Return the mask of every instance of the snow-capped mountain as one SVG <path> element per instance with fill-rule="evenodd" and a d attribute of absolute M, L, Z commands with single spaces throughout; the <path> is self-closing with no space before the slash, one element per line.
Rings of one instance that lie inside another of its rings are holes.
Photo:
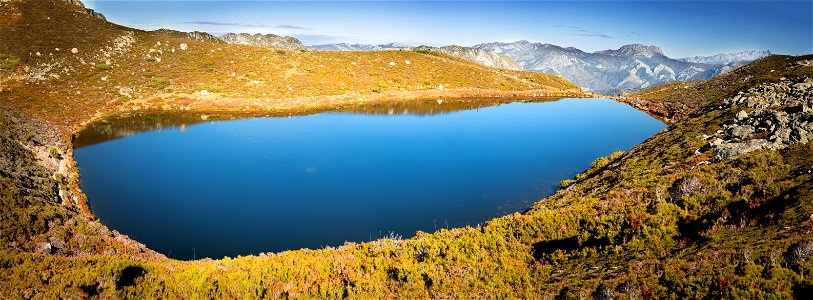
<path fill-rule="evenodd" d="M 549 73 L 562 76 L 589 91 L 608 93 L 617 93 L 621 91 L 633 91 L 647 88 L 673 81 L 693 81 L 704 80 L 730 70 L 735 65 L 725 66 L 681 61 L 667 57 L 658 47 L 637 44 L 627 45 L 615 50 L 606 50 L 590 53 L 571 47 L 566 48 L 550 44 L 534 43 L 526 41 L 518 41 L 511 43 L 489 43 L 476 45 L 474 48 L 511 56 L 527 70 Z"/>
<path fill-rule="evenodd" d="M 771 51 L 762 51 L 751 50 L 739 52 L 725 53 L 709 56 L 697 56 L 678 59 L 687 62 L 709 64 L 715 64 L 724 65 L 741 62 L 748 62 L 772 55 Z"/>
<path fill-rule="evenodd" d="M 327 44 L 311 46 L 314 50 L 329 51 L 367 51 L 390 50 L 407 49 L 411 49 L 412 47 L 408 45 L 396 43 L 381 44 L 377 45 L 365 44 L 358 44 L 339 43 L 335 44 Z"/>
<path fill-rule="evenodd" d="M 524 70 L 523 66 L 516 62 L 512 57 L 474 48 L 452 45 L 450 46 L 436 47 L 424 46 L 420 46 L 413 49 L 417 51 L 434 51 L 458 57 L 491 67 L 514 70 Z"/>

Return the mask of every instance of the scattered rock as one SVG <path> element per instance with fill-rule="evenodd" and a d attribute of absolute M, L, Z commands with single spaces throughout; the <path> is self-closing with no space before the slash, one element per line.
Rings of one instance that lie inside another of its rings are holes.
<path fill-rule="evenodd" d="M 443 90 L 444 88 L 445 87 L 441 84 L 439 84 L 437 88 L 439 90 Z"/>
<path fill-rule="evenodd" d="M 201 90 L 200 93 L 200 95 L 205 96 L 209 95 L 209 91 L 207 90 Z"/>
<path fill-rule="evenodd" d="M 785 260 L 790 266 L 795 266 L 805 261 L 810 257 L 813 256 L 813 241 L 801 241 L 793 245 L 788 248 L 784 255 Z"/>
<path fill-rule="evenodd" d="M 76 54 L 80 51 L 76 48 L 72 48 L 71 51 L 71 53 Z"/>
<path fill-rule="evenodd" d="M 715 161 L 724 161 L 736 158 L 745 153 L 762 149 L 782 149 L 792 144 L 803 143 L 813 140 L 813 78 L 795 79 L 786 78 L 779 82 L 762 84 L 724 101 L 723 107 L 739 107 L 753 109 L 750 113 L 740 110 L 736 115 L 733 121 L 723 125 L 723 129 L 708 137 L 710 147 L 717 147 L 717 153 L 714 158 Z"/>
<path fill-rule="evenodd" d="M 51 243 L 47 242 L 41 242 L 37 244 L 36 249 L 37 252 L 43 254 L 51 254 L 52 248 L 52 247 Z"/>
<path fill-rule="evenodd" d="M 718 150 L 714 160 L 719 161 L 725 161 L 730 160 L 736 158 L 745 153 L 770 147 L 770 143 L 762 139 L 754 139 L 745 142 L 737 143 L 726 143 L 718 147 Z"/>
<path fill-rule="evenodd" d="M 185 43 L 181 43 L 179 46 L 180 50 L 185 51 L 188 49 L 188 45 Z"/>
<path fill-rule="evenodd" d="M 390 62 L 389 65 L 390 66 L 392 67 L 396 65 L 396 63 L 394 62 Z"/>
<path fill-rule="evenodd" d="M 133 93 L 134 95 L 134 89 L 129 87 L 120 87 L 118 93 L 121 97 L 122 96 L 132 99 L 134 98 Z"/>

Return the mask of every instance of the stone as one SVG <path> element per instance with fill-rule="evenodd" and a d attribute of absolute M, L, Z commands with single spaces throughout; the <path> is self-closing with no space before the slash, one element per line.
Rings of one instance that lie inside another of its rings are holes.
<path fill-rule="evenodd" d="M 748 117 L 748 113 L 744 111 L 741 111 L 736 114 L 736 118 L 737 120 L 741 120 L 746 118 Z"/>
<path fill-rule="evenodd" d="M 207 90 L 201 90 L 200 93 L 200 95 L 205 96 L 209 95 L 209 91 Z"/>
<path fill-rule="evenodd" d="M 794 88 L 800 90 L 805 90 L 813 88 L 813 83 L 808 82 L 804 82 L 802 83 L 797 83 L 793 85 Z"/>
<path fill-rule="evenodd" d="M 439 84 L 437 88 L 439 90 L 443 90 L 444 88 L 445 87 L 441 84 Z"/>
<path fill-rule="evenodd" d="M 76 48 L 72 48 L 71 51 L 71 53 L 76 54 L 80 51 Z"/>
<path fill-rule="evenodd" d="M 749 136 L 754 133 L 755 130 L 753 126 L 749 125 L 744 125 L 742 126 L 737 126 L 733 127 L 730 129 L 728 134 L 733 137 L 739 138 L 741 139 Z"/>
<path fill-rule="evenodd" d="M 35 250 L 39 253 L 44 254 L 51 254 L 52 247 L 51 243 L 47 242 L 42 242 L 37 244 L 37 249 Z"/>
<path fill-rule="evenodd" d="M 185 43 L 181 43 L 179 46 L 180 50 L 185 51 L 188 49 L 188 45 Z"/>
<path fill-rule="evenodd" d="M 730 143 L 722 145 L 718 147 L 717 153 L 714 158 L 715 161 L 727 161 L 736 158 L 745 153 L 762 149 L 770 147 L 770 143 L 765 140 L 761 139 L 755 139 L 744 142 L 736 143 Z"/>

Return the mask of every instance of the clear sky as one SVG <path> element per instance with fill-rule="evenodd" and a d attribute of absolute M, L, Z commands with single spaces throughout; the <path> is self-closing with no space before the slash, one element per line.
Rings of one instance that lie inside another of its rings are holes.
<path fill-rule="evenodd" d="M 307 45 L 344 42 L 353 43 L 381 43 L 398 42 L 416 46 L 422 44 L 437 46 L 453 44 L 467 46 L 494 41 L 507 42 L 522 40 L 574 47 L 590 52 L 607 49 L 616 49 L 624 44 L 639 43 L 660 46 L 668 57 L 681 57 L 747 50 L 770 50 L 775 53 L 798 55 L 813 53 L 813 0 L 793 1 L 473 1 L 370 1 L 356 2 L 334 1 L 146 1 L 84 0 L 86 5 L 102 13 L 112 22 L 140 29 L 168 28 L 185 31 L 199 30 L 218 35 L 228 32 L 271 33 L 297 37 Z"/>

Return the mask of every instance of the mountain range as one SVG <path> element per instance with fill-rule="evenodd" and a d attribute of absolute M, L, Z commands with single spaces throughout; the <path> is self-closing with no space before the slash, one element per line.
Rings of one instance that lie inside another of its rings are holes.
<path fill-rule="evenodd" d="M 696 57 L 685 61 L 667 57 L 659 47 L 636 44 L 626 45 L 616 50 L 606 50 L 589 53 L 573 47 L 566 48 L 550 44 L 534 43 L 526 41 L 518 41 L 511 43 L 488 43 L 475 45 L 474 48 L 511 56 L 526 69 L 541 72 L 559 75 L 590 91 L 607 94 L 621 94 L 648 88 L 672 81 L 698 81 L 708 79 L 731 70 L 749 61 L 769 54 L 769 52 L 756 52 L 744 54 L 725 54 L 708 57 Z M 693 61 L 727 62 L 723 64 L 702 63 Z M 731 61 L 741 57 L 746 61 Z"/>
<path fill-rule="evenodd" d="M 335 43 L 337 44 L 326 44 L 311 46 L 312 49 L 323 51 L 370 51 L 389 50 L 410 49 L 413 47 L 408 45 L 398 43 L 378 44 L 380 45 L 362 44 Z"/>
<path fill-rule="evenodd" d="M 724 65 L 734 63 L 748 61 L 753 61 L 773 54 L 769 51 L 762 51 L 751 50 L 739 52 L 725 53 L 709 56 L 697 56 L 678 59 L 687 62 L 709 64 L 720 64 Z"/>
<path fill-rule="evenodd" d="M 770 55 L 769 51 L 748 51 L 674 59 L 666 56 L 658 46 L 633 44 L 623 46 L 618 49 L 597 51 L 591 53 L 572 47 L 563 47 L 551 44 L 535 43 L 523 40 L 509 43 L 496 42 L 480 44 L 470 47 L 452 45 L 440 47 L 422 46 L 417 47 L 396 43 L 374 45 L 370 44 L 353 44 L 343 43 L 306 46 L 296 38 L 269 34 L 228 33 L 218 38 L 221 42 L 293 50 L 347 51 L 413 50 L 442 53 L 458 57 L 491 67 L 514 70 L 529 70 L 562 76 L 586 90 L 597 93 L 613 95 L 630 93 L 674 81 L 697 81 L 709 79 L 737 68 L 751 61 Z M 192 38 L 209 40 L 214 37 L 201 33 L 194 32 Z"/>

